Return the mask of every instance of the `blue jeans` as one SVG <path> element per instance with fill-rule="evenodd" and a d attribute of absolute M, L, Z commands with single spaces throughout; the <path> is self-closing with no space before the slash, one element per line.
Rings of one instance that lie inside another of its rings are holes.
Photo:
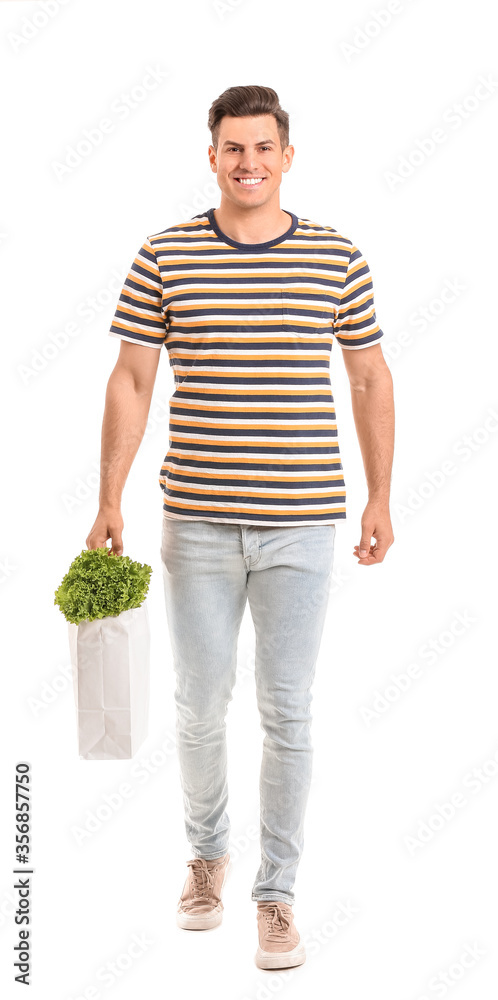
<path fill-rule="evenodd" d="M 304 843 L 304 821 L 312 774 L 311 713 L 311 688 L 326 615 L 333 564 L 335 525 L 261 526 L 163 518 L 161 554 L 167 619 L 177 682 L 175 693 L 177 745 L 185 813 L 185 829 L 194 857 L 216 859 L 229 851 L 230 821 L 226 810 L 228 798 L 225 718 L 236 677 L 238 635 L 247 599 L 255 629 L 255 676 L 257 703 L 264 735 L 260 776 L 260 833 L 261 861 L 252 890 L 252 900 L 279 900 L 294 903 L 293 886 Z"/>

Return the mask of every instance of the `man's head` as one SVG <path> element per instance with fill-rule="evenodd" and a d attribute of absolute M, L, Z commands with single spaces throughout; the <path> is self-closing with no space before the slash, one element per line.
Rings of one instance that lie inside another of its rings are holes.
<path fill-rule="evenodd" d="M 214 101 L 209 112 L 208 124 L 212 137 L 212 144 L 209 148 L 210 167 L 217 175 L 217 179 L 223 195 L 239 207 L 259 207 L 274 199 L 278 205 L 278 195 L 282 174 L 290 169 L 295 149 L 289 145 L 289 116 L 280 106 L 278 96 L 272 88 L 257 86 L 230 87 Z M 244 179 L 263 178 L 259 184 L 243 184 Z"/>

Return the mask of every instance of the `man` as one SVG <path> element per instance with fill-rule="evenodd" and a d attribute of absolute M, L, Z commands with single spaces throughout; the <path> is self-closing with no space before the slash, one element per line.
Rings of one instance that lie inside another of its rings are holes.
<path fill-rule="evenodd" d="M 340 344 L 351 385 L 353 411 L 368 484 L 368 501 L 362 516 L 360 544 L 353 549 L 361 566 L 380 564 L 394 539 L 388 510 L 395 420 L 391 377 L 381 351 L 369 268 L 358 247 L 337 231 L 280 209 L 279 192 L 282 175 L 290 169 L 295 149 L 289 143 L 289 120 L 271 87 L 231 87 L 211 105 L 209 161 L 221 190 L 221 206 L 149 236 L 140 248 L 124 284 L 109 334 L 121 338 L 119 358 L 108 382 L 103 427 L 99 513 L 86 542 L 90 549 L 112 540 L 112 551 L 122 555 L 121 492 L 145 429 L 161 348 L 165 344 L 177 386 L 170 400 L 170 439 L 159 478 L 163 496 L 162 560 L 167 617 L 176 675 L 177 736 L 187 835 L 193 853 L 177 912 L 180 927 L 202 929 L 222 922 L 222 892 L 230 859 L 225 718 L 235 681 L 238 632 L 248 598 L 256 636 L 255 674 L 257 701 L 265 734 L 260 779 L 261 861 L 251 895 L 257 906 L 259 945 L 254 961 L 263 969 L 301 965 L 306 954 L 293 920 L 293 885 L 303 846 L 304 817 L 311 779 L 310 694 L 327 608 L 337 521 L 346 518 L 345 494 L 329 368 L 333 336 Z"/>

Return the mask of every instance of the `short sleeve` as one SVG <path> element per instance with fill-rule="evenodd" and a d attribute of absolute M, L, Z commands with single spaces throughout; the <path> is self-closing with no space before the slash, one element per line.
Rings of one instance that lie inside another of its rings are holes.
<path fill-rule="evenodd" d="M 162 348 L 168 328 L 162 311 L 162 297 L 163 287 L 155 253 L 148 237 L 139 250 L 132 264 L 121 291 L 112 324 L 109 330 L 109 335 L 155 348 Z"/>
<path fill-rule="evenodd" d="M 348 267 L 334 324 L 334 335 L 342 348 L 350 350 L 366 348 L 378 342 L 384 334 L 377 321 L 375 312 L 372 282 L 368 264 L 358 248 L 353 245 L 350 256 Z"/>

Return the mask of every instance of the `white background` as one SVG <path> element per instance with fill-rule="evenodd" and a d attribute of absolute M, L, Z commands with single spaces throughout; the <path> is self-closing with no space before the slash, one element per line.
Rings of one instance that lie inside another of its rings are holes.
<path fill-rule="evenodd" d="M 485 0 L 401 0 L 386 18 L 387 3 L 240 0 L 221 6 L 207 1 L 54 1 L 0 3 L 3 204 L 1 209 L 3 486 L 0 560 L 2 612 L 0 953 L 2 997 L 23 992 L 14 982 L 14 767 L 22 759 L 32 764 L 32 996 L 63 1000 L 167 995 L 245 1000 L 315 996 L 407 1000 L 443 996 L 495 1000 L 498 982 L 496 880 L 498 738 L 496 733 L 495 550 L 498 393 L 496 382 L 496 133 L 498 102 L 495 11 Z M 167 403 L 174 385 L 165 350 L 160 361 L 148 430 L 130 473 L 123 497 L 124 553 L 153 567 L 148 604 L 152 634 L 150 736 L 133 761 L 88 762 L 78 759 L 66 620 L 53 602 L 54 591 L 84 543 L 97 513 L 100 434 L 106 386 L 120 343 L 108 335 L 121 284 L 144 237 L 220 204 L 219 189 L 209 167 L 207 116 L 212 101 L 229 85 L 272 85 L 290 116 L 294 163 L 282 182 L 280 207 L 338 230 L 359 245 L 371 268 L 377 314 L 395 387 L 396 437 L 391 510 L 395 541 L 381 566 L 362 567 L 353 555 L 367 492 L 340 346 L 333 344 L 332 379 L 348 498 L 347 517 L 336 530 L 335 581 L 313 690 L 314 778 L 307 811 L 305 847 L 295 886 L 294 920 L 309 953 L 305 965 L 282 974 L 256 968 L 256 906 L 250 895 L 259 862 L 259 769 L 263 736 L 255 701 L 252 621 L 247 608 L 239 640 L 239 673 L 227 719 L 233 871 L 225 889 L 222 927 L 199 935 L 176 928 L 175 915 L 189 857 L 175 747 L 174 681 L 162 589 L 160 550 L 162 495 L 157 478 L 167 446 Z M 114 126 L 79 164 L 58 177 L 55 165 L 107 116 Z M 152 68 L 167 77 L 127 114 L 115 111 Z M 334 919 L 340 903 L 356 911 L 341 927 Z M 49 347 L 71 322 L 78 331 L 55 349 Z M 128 957 L 135 934 L 146 942 L 141 957 Z M 439 127 L 445 137 L 429 154 L 431 133 Z M 392 675 L 410 678 L 405 692 L 393 687 Z M 459 791 L 459 808 L 437 811 Z M 457 289 L 448 303 L 440 295 L 451 283 Z M 122 782 L 132 787 L 129 800 L 119 799 Z M 393 181 L 404 156 L 406 176 Z"/>

